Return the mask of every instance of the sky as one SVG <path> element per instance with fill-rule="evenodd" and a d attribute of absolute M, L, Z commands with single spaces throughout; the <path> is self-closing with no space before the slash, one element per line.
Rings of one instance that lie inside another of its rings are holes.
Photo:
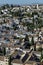
<path fill-rule="evenodd" d="M 38 4 L 36 3 L 41 4 L 43 4 L 43 0 L 0 0 L 0 4 L 18 4 L 16 5 L 20 4 L 18 5 L 30 4 Z"/>

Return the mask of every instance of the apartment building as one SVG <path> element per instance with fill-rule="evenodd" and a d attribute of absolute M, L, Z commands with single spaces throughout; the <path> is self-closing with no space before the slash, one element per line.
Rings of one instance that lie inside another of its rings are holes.
<path fill-rule="evenodd" d="M 8 65 L 8 58 L 4 56 L 0 56 L 0 65 Z"/>

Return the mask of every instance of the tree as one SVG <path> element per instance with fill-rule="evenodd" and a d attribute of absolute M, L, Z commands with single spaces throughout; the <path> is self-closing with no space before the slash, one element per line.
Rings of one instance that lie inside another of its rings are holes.
<path fill-rule="evenodd" d="M 41 52 L 42 50 L 41 46 L 40 48 L 37 50 Z"/>
<path fill-rule="evenodd" d="M 33 44 L 34 48 L 34 51 L 36 51 L 36 43 L 34 43 L 34 37 L 32 37 L 31 43 L 31 47 Z"/>
<path fill-rule="evenodd" d="M 27 34 L 24 40 L 25 45 L 24 43 L 24 45 L 26 49 L 30 49 L 31 44 L 30 43 L 28 36 Z"/>
<path fill-rule="evenodd" d="M 31 13 L 27 13 L 25 14 L 29 17 L 31 17 Z"/>
<path fill-rule="evenodd" d="M 11 54 L 9 57 L 9 65 L 11 65 Z"/>
<path fill-rule="evenodd" d="M 34 38 L 32 36 L 31 45 L 34 45 Z"/>
<path fill-rule="evenodd" d="M 0 48 L 0 53 L 4 53 L 3 52 Z"/>
<path fill-rule="evenodd" d="M 6 49 L 7 48 L 3 47 L 3 54 L 6 55 Z"/>
<path fill-rule="evenodd" d="M 6 23 L 5 18 L 4 18 L 3 22 Z"/>
<path fill-rule="evenodd" d="M 5 6 L 2 6 L 2 9 L 5 9 Z"/>
<path fill-rule="evenodd" d="M 38 15 L 39 18 L 39 16 L 38 12 L 34 11 L 33 13 L 32 11 L 32 18 L 34 15 Z"/>
<path fill-rule="evenodd" d="M 12 9 L 14 6 L 12 3 L 11 5 Z"/>
<path fill-rule="evenodd" d="M 28 35 L 26 33 L 26 36 L 24 40 L 25 41 L 29 41 Z"/>
<path fill-rule="evenodd" d="M 4 5 L 7 7 L 5 8 L 10 8 L 9 4 Z"/>
<path fill-rule="evenodd" d="M 19 41 L 21 43 L 23 39 L 21 37 Z"/>
<path fill-rule="evenodd" d="M 31 44 L 27 41 L 26 41 L 24 46 L 25 46 L 26 49 L 30 49 Z"/>

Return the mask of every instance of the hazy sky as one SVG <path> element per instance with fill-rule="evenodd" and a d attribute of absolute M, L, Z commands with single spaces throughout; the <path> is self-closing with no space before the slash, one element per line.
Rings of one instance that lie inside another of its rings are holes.
<path fill-rule="evenodd" d="M 43 5 L 43 0 L 0 0 L 0 4 L 7 4 L 5 3 L 10 4 L 34 4 L 32 3 L 36 4 L 34 3 L 40 3 L 41 4 L 42 3 Z"/>

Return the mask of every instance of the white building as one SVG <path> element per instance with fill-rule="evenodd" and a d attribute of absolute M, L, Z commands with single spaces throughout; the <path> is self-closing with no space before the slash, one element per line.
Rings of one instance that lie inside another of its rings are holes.
<path fill-rule="evenodd" d="M 4 56 L 0 56 L 0 65 L 8 65 L 8 58 Z"/>
<path fill-rule="evenodd" d="M 38 3 L 37 5 L 37 9 L 39 9 Z"/>

